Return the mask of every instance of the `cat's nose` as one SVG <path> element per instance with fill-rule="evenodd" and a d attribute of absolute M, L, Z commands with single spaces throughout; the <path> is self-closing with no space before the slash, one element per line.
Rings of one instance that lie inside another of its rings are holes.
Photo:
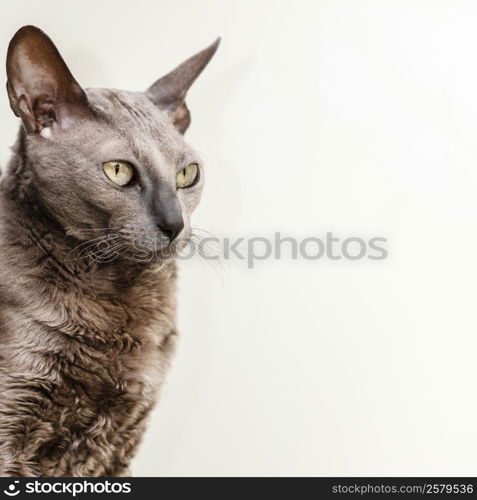
<path fill-rule="evenodd" d="M 158 186 L 155 197 L 153 199 L 153 212 L 156 224 L 162 234 L 168 238 L 170 243 L 178 236 L 184 227 L 184 221 L 181 206 L 178 200 L 176 192 L 167 185 L 162 184 Z"/>
<path fill-rule="evenodd" d="M 180 233 L 184 227 L 184 223 L 181 217 L 180 219 L 177 219 L 165 222 L 166 221 L 161 221 L 157 223 L 157 225 L 162 233 L 168 238 L 171 244 Z"/>

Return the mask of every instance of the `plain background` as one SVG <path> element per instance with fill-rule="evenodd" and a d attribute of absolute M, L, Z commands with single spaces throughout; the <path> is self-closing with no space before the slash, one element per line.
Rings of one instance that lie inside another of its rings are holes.
<path fill-rule="evenodd" d="M 206 190 L 193 224 L 220 237 L 271 237 L 275 231 L 298 238 L 323 237 L 329 230 L 339 237 L 387 237 L 388 259 L 381 261 L 292 260 L 290 256 L 264 261 L 251 271 L 241 261 L 212 266 L 198 260 L 181 263 L 179 324 L 182 335 L 178 353 L 132 470 L 137 475 L 476 475 L 477 421 L 476 214 L 477 166 L 477 3 L 471 0 L 195 1 L 20 1 L 1 1 L 0 46 L 3 56 L 13 33 L 23 24 L 36 24 L 51 36 L 83 86 L 106 86 L 140 90 L 221 35 L 224 40 L 214 60 L 192 88 L 188 100 L 194 120 L 186 137 L 206 159 Z M 5 166 L 17 127 L 4 92 L 0 100 L 0 162 Z"/>

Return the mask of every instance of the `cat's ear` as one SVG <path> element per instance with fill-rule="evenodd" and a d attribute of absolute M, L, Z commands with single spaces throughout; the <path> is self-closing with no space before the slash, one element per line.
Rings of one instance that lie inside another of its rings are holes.
<path fill-rule="evenodd" d="M 14 113 L 21 118 L 26 129 L 30 133 L 40 133 L 44 128 L 59 126 L 66 127 L 75 119 L 90 116 L 91 113 L 85 92 L 75 80 L 54 44 L 46 34 L 34 26 L 23 26 L 14 36 L 9 45 L 7 56 L 7 90 L 11 107 Z"/>
<path fill-rule="evenodd" d="M 190 124 L 190 113 L 185 103 L 185 98 L 188 90 L 192 84 L 203 70 L 216 52 L 220 42 L 220 37 L 213 44 L 185 61 L 175 69 L 163 77 L 158 80 L 146 91 L 146 95 L 159 107 L 169 112 L 174 125 L 183 134 Z"/>

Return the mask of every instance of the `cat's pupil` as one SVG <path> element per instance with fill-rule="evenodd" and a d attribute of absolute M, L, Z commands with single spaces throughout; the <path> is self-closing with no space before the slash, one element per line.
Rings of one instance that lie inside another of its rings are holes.
<path fill-rule="evenodd" d="M 115 167 L 115 175 L 118 175 L 119 171 L 119 164 L 116 164 Z"/>

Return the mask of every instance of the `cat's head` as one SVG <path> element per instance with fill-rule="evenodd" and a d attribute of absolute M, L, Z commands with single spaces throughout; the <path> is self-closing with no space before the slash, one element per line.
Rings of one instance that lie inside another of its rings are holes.
<path fill-rule="evenodd" d="M 173 241 L 185 241 L 190 233 L 190 215 L 199 202 L 204 177 L 202 161 L 182 137 L 190 122 L 190 114 L 185 102 L 186 92 L 216 52 L 219 41 L 197 54 L 157 81 L 146 92 L 131 92 L 109 89 L 83 89 L 75 80 L 52 41 L 39 28 L 27 26 L 20 29 L 11 40 L 7 57 L 7 89 L 12 111 L 22 119 L 26 139 L 25 146 L 31 184 L 41 202 L 68 234 L 85 241 L 112 235 L 124 256 L 144 258 L 150 252 L 173 247 Z"/>

